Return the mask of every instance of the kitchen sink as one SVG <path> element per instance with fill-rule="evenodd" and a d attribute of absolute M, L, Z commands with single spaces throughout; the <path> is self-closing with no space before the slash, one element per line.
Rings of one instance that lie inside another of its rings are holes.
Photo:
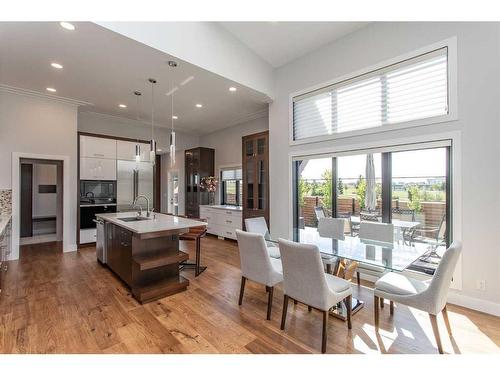
<path fill-rule="evenodd" d="M 119 218 L 117 219 L 126 222 L 140 221 L 147 220 L 151 220 L 151 218 L 144 217 L 138 216 L 134 216 L 136 217 L 131 217 Z"/>

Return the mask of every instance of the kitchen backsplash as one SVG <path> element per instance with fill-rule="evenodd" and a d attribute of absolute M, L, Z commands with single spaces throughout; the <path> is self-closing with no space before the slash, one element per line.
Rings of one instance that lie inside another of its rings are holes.
<path fill-rule="evenodd" d="M 9 189 L 0 189 L 0 214 L 4 215 L 5 214 L 11 214 L 12 210 L 12 191 Z"/>

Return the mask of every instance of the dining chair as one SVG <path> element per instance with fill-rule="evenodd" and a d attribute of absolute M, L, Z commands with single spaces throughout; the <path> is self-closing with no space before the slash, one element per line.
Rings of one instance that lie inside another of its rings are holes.
<path fill-rule="evenodd" d="M 394 237 L 394 228 L 393 224 L 384 223 L 368 221 L 361 221 L 359 231 L 359 238 L 361 239 L 380 242 L 393 243 Z M 367 264 L 363 264 L 358 267 L 358 269 L 356 273 L 358 286 L 360 286 L 360 275 L 361 273 L 373 276 L 378 277 L 384 272 L 383 268 Z M 381 303 L 381 307 L 384 308 L 384 302 L 382 298 Z"/>
<path fill-rule="evenodd" d="M 237 241 L 238 243 L 242 275 L 238 305 L 242 305 L 243 298 L 246 280 L 248 279 L 258 283 L 264 284 L 268 293 L 267 320 L 271 319 L 272 302 L 273 296 L 274 286 L 283 281 L 282 267 L 280 259 L 270 258 L 264 238 L 261 234 L 246 232 L 240 230 L 236 230 Z"/>
<path fill-rule="evenodd" d="M 345 223 L 345 219 L 341 218 L 333 218 L 329 217 L 329 218 L 323 217 L 325 218 L 319 218 L 318 223 L 318 234 L 322 237 L 330 238 L 334 239 L 343 240 L 345 239 L 344 231 Z"/>
<path fill-rule="evenodd" d="M 265 239 L 269 254 L 273 258 L 280 258 L 280 254 L 278 248 L 274 244 L 268 241 L 271 239 L 268 227 L 266 221 L 264 217 L 256 217 L 254 218 L 249 218 L 245 219 L 245 227 L 247 232 L 256 233 L 261 234 Z"/>
<path fill-rule="evenodd" d="M 399 273 L 388 273 L 382 277 L 375 283 L 374 296 L 374 317 L 376 331 L 379 327 L 379 298 L 385 298 L 390 300 L 390 310 L 391 316 L 394 312 L 394 302 L 400 303 L 426 312 L 429 314 L 432 327 L 439 353 L 442 355 L 443 351 L 437 321 L 437 315 L 442 312 L 446 327 L 450 336 L 452 336 L 451 328 L 448 317 L 446 306 L 447 297 L 454 271 L 460 255 L 462 246 L 460 242 L 453 242 L 449 248 L 445 251 L 439 264 L 431 280 L 429 281 L 421 281 Z"/>
<path fill-rule="evenodd" d="M 323 312 L 322 347 L 322 353 L 326 352 L 327 333 L 329 310 L 339 302 L 344 301 L 347 308 L 347 319 L 348 329 L 352 328 L 351 317 L 352 293 L 350 283 L 345 280 L 326 273 L 324 272 L 319 250 L 317 246 L 306 244 L 301 244 L 279 238 L 279 247 L 281 254 L 281 259 L 283 268 L 284 288 L 284 298 L 281 325 L 281 330 L 285 329 L 287 310 L 289 298 L 308 305 L 309 309 L 314 308 Z"/>

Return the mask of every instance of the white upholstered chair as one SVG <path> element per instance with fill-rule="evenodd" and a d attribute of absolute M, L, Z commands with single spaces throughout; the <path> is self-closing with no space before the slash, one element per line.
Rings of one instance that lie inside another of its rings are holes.
<path fill-rule="evenodd" d="M 263 235 L 256 233 L 252 233 L 236 230 L 236 234 L 238 243 L 240 258 L 242 276 L 241 283 L 239 301 L 240 306 L 242 303 L 246 279 L 248 279 L 265 285 L 268 293 L 268 298 L 267 319 L 270 320 L 271 316 L 273 293 L 275 285 L 283 281 L 282 268 L 280 259 L 271 258 L 268 253 L 266 244 Z"/>
<path fill-rule="evenodd" d="M 391 301 L 391 315 L 394 311 L 393 302 L 397 302 L 426 312 L 429 314 L 439 353 L 443 353 L 437 322 L 437 314 L 442 312 L 449 335 L 451 336 L 451 329 L 448 318 L 446 307 L 447 296 L 455 268 L 461 252 L 461 243 L 455 241 L 444 253 L 431 281 L 422 281 L 397 273 L 388 273 L 382 277 L 375 283 L 374 296 L 374 302 L 375 326 L 377 330 L 379 326 L 379 298 L 385 298 Z"/>
<path fill-rule="evenodd" d="M 351 302 L 352 294 L 350 283 L 345 280 L 326 273 L 324 272 L 319 250 L 317 246 L 313 245 L 302 244 L 280 239 L 279 244 L 283 269 L 284 285 L 284 297 L 283 312 L 281 324 L 281 329 L 284 330 L 285 326 L 287 310 L 289 298 L 308 305 L 309 309 L 314 308 L 323 312 L 323 321 L 322 352 L 326 352 L 327 332 L 329 310 L 338 303 L 344 300 L 347 308 L 347 316 L 348 328 L 351 329 Z"/>
<path fill-rule="evenodd" d="M 359 238 L 362 240 L 367 240 L 381 242 L 392 243 L 394 238 L 394 228 L 393 224 L 384 223 L 369 221 L 361 221 L 359 229 Z M 378 277 L 385 271 L 383 268 L 366 264 L 363 264 L 358 267 L 357 274 L 358 287 L 360 284 L 360 273 L 366 274 Z M 381 307 L 385 306 L 382 298 L 381 303 Z"/>
<path fill-rule="evenodd" d="M 345 239 L 344 231 L 345 223 L 345 219 L 341 218 L 335 218 L 327 217 L 329 218 L 323 217 L 325 218 L 319 218 L 318 223 L 318 234 L 322 237 L 330 238 L 334 239 L 343 240 Z"/>
<path fill-rule="evenodd" d="M 279 258 L 280 254 L 278 248 L 272 243 L 268 241 L 271 239 L 266 221 L 264 217 L 258 217 L 254 218 L 249 218 L 245 219 L 245 227 L 247 232 L 256 233 L 261 234 L 265 239 L 269 254 L 273 258 Z"/>
<path fill-rule="evenodd" d="M 361 221 L 360 226 L 359 233 L 359 237 L 362 239 L 370 240 L 374 241 L 392 243 L 394 238 L 394 228 L 393 224 L 375 222 L 365 221 Z"/>

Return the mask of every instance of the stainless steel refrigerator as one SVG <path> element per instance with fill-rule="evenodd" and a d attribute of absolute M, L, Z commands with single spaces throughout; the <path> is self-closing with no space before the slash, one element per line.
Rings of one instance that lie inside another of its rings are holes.
<path fill-rule="evenodd" d="M 150 208 L 153 208 L 154 188 L 154 166 L 149 162 L 141 162 L 118 160 L 117 163 L 117 211 L 127 211 L 132 209 L 132 205 L 135 197 L 139 195 L 144 195 L 150 199 Z M 144 211 L 146 208 L 146 203 L 144 199 L 140 199 L 138 203 Z M 136 170 L 136 164 L 138 164 L 138 168 Z"/>

